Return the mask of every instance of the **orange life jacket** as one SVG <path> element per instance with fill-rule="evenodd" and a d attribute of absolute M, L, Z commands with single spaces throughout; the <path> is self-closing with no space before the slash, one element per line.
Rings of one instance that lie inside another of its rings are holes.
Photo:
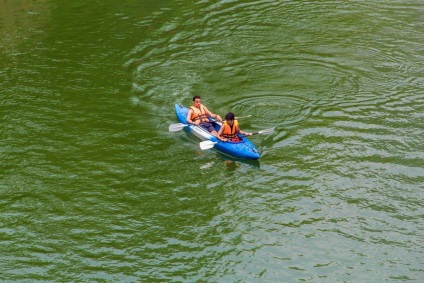
<path fill-rule="evenodd" d="M 200 109 L 196 107 L 192 106 L 190 108 L 192 111 L 191 118 L 190 118 L 194 123 L 196 120 L 200 120 L 200 123 L 204 122 L 208 122 L 209 120 L 206 109 L 203 105 L 200 105 Z"/>
<path fill-rule="evenodd" d="M 221 135 L 225 138 L 232 140 L 239 140 L 238 135 L 237 137 L 238 121 L 236 120 L 234 120 L 234 122 L 232 126 L 231 126 L 225 121 L 223 122 L 222 127 L 224 127 L 222 132 Z"/>

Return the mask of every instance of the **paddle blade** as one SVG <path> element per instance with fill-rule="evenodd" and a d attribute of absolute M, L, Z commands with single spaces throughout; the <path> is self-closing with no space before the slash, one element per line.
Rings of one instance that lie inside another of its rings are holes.
<path fill-rule="evenodd" d="M 270 134 L 274 132 L 275 127 L 267 129 L 266 129 L 258 132 L 254 134 L 262 134 L 266 135 Z"/>
<path fill-rule="evenodd" d="M 214 145 L 218 142 L 208 141 L 202 141 L 204 142 L 200 142 L 200 144 L 199 144 L 201 149 L 204 150 L 210 149 L 214 147 Z"/>
<path fill-rule="evenodd" d="M 249 115 L 245 116 L 235 117 L 236 121 L 238 119 L 242 119 L 251 117 L 253 115 Z"/>
<path fill-rule="evenodd" d="M 181 123 L 175 123 L 177 124 L 173 124 L 169 125 L 169 131 L 171 132 L 175 132 L 180 131 L 185 127 L 189 125 Z"/>

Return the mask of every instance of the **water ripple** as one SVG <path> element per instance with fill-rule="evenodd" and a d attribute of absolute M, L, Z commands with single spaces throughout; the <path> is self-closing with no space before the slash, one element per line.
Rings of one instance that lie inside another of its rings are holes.
<path fill-rule="evenodd" d="M 6 68 L 0 72 L 2 124 L 0 186 L 2 275 L 5 280 L 78 281 L 259 281 L 361 281 L 366 282 L 416 280 L 422 279 L 422 218 L 424 83 L 422 76 L 422 5 L 398 0 L 389 2 L 297 1 L 182 1 L 146 1 L 93 5 L 78 1 L 58 5 L 34 27 L 49 26 L 32 39 L 28 28 L 11 45 L 3 40 Z M 168 133 L 167 126 L 175 121 L 173 103 L 190 104 L 193 94 L 200 94 L 211 109 L 223 115 L 230 110 L 241 116 L 252 114 L 252 118 L 240 120 L 244 129 L 254 131 L 276 126 L 275 134 L 267 136 L 257 135 L 251 138 L 263 154 L 259 163 L 252 164 L 226 159 L 212 151 L 200 151 L 197 140 L 183 133 Z M 35 20 L 43 10 L 35 8 L 22 18 Z M 14 22 L 7 22 L 7 28 L 12 31 Z"/>

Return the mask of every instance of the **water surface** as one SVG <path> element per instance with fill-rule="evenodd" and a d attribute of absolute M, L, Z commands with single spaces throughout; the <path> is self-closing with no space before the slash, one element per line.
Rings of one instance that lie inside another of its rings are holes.
<path fill-rule="evenodd" d="M 423 196 L 424 48 L 423 4 L 419 1 L 244 1 L 74 1 L 67 3 L 19 0 L 0 3 L 0 111 L 1 115 L 0 168 L 0 279 L 5 281 L 186 282 L 390 282 L 423 280 Z M 192 95 L 201 95 L 206 106 L 222 116 L 231 110 L 238 116 L 253 116 L 239 121 L 242 129 L 254 132 L 276 126 L 276 132 L 269 136 L 256 135 L 251 138 L 263 154 L 259 162 L 232 160 L 213 151 L 201 151 L 196 139 L 184 133 L 168 133 L 169 124 L 177 122 L 173 110 L 175 102 L 190 106 Z"/>

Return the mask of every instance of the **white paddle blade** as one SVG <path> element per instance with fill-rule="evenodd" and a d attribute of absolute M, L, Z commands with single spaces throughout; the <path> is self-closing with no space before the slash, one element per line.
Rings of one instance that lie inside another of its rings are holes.
<path fill-rule="evenodd" d="M 245 116 L 235 117 L 236 121 L 238 119 L 242 119 L 251 117 L 253 115 L 249 115 Z"/>
<path fill-rule="evenodd" d="M 175 123 L 177 124 L 173 124 L 169 125 L 169 131 L 171 132 L 175 132 L 180 131 L 185 127 L 189 125 L 181 123 Z"/>
<path fill-rule="evenodd" d="M 200 142 L 200 144 L 199 144 L 201 149 L 204 150 L 210 149 L 214 147 L 214 145 L 218 142 L 208 141 L 202 141 L 204 142 Z"/>
<path fill-rule="evenodd" d="M 274 132 L 275 127 L 267 129 L 257 132 L 259 133 L 257 134 L 270 134 Z"/>

